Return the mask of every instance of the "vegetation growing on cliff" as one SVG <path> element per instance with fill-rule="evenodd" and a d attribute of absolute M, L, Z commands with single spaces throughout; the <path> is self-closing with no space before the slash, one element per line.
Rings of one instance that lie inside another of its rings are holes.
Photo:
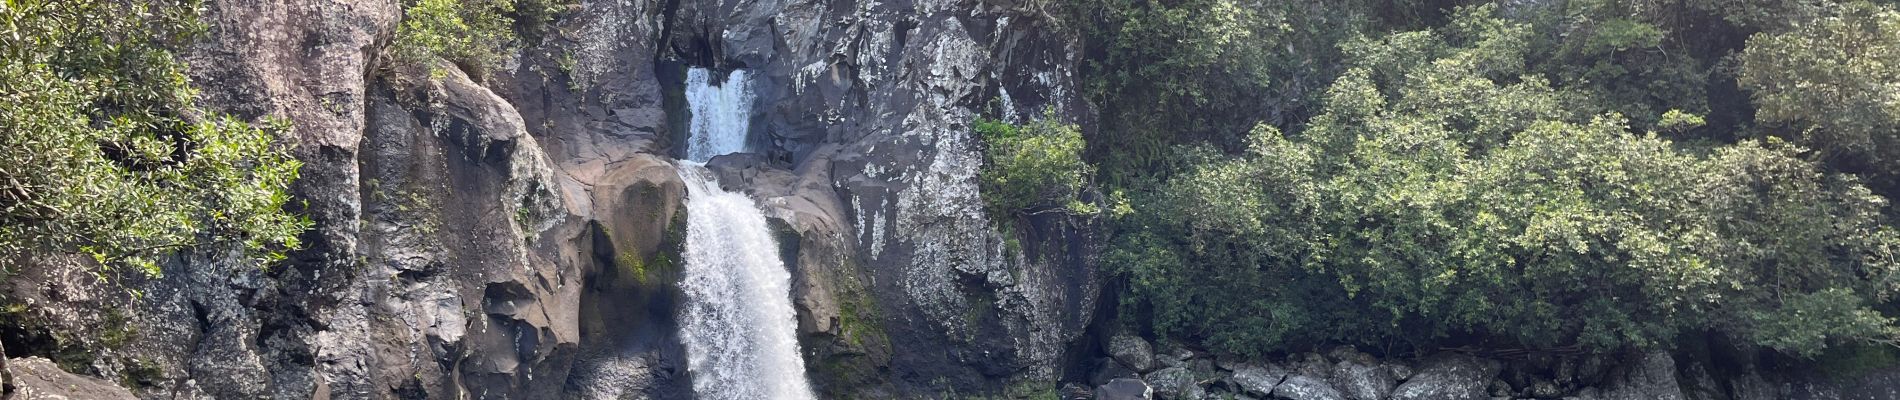
<path fill-rule="evenodd" d="M 1000 219 L 1009 219 L 1017 216 L 1051 212 L 1092 213 L 1093 208 L 1079 198 L 1087 188 L 1094 168 L 1082 159 L 1085 142 L 1077 125 L 1063 123 L 1052 113 L 1045 113 L 1042 118 L 1019 125 L 997 120 L 981 119 L 974 122 L 974 131 L 983 139 L 985 162 L 982 174 L 981 190 L 990 214 Z"/>
<path fill-rule="evenodd" d="M 1603 0 L 1498 4 L 1452 1 L 1348 3 L 1321 15 L 1297 1 L 1089 2 L 1075 14 L 1092 23 L 1095 60 L 1085 77 L 1104 123 L 1086 160 L 1101 167 L 1106 190 L 1130 192 L 1134 213 L 1117 213 L 1105 264 L 1127 281 L 1122 313 L 1156 334 L 1249 355 L 1344 342 L 1400 351 L 1456 344 L 1598 351 L 1669 346 L 1680 334 L 1714 332 L 1785 353 L 1810 357 L 1842 343 L 1893 343 L 1900 335 L 1892 310 L 1900 237 L 1892 227 L 1891 140 L 1899 128 L 1894 87 L 1900 87 L 1900 18 L 1891 5 L 1862 2 L 1677 2 Z"/>
<path fill-rule="evenodd" d="M 565 10 L 572 0 L 405 0 L 403 18 L 391 48 L 398 66 L 432 68 L 438 58 L 449 62 L 477 77 L 481 77 L 500 66 L 510 50 L 519 45 L 522 38 L 536 38 L 545 33 L 552 18 Z"/>
<path fill-rule="evenodd" d="M 106 266 L 132 265 L 156 275 L 156 256 L 187 247 L 225 242 L 246 250 L 258 261 L 274 261 L 299 244 L 297 237 L 310 223 L 285 211 L 290 199 L 286 189 L 300 166 L 276 140 L 289 129 L 285 123 L 250 124 L 199 107 L 182 63 L 171 52 L 204 29 L 196 19 L 197 1 L 124 2 L 100 0 L 18 1 L 0 10 L 0 114 L 0 226 L 0 260 L 15 260 L 38 251 L 79 251 L 90 255 Z"/>
<path fill-rule="evenodd" d="M 510 0 L 415 0 L 405 3 L 404 15 L 391 48 L 399 64 L 431 67 L 437 58 L 446 60 L 475 75 L 479 75 L 498 66 L 505 56 L 503 52 L 515 40 L 507 14 L 514 12 L 514 2 Z"/>

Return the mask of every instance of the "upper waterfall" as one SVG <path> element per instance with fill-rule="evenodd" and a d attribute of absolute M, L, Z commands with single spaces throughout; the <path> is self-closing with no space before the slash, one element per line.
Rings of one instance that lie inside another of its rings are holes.
<path fill-rule="evenodd" d="M 686 151 L 686 160 L 704 162 L 718 155 L 744 152 L 749 128 L 751 104 L 754 98 L 748 73 L 744 70 L 735 70 L 729 73 L 723 82 L 717 82 L 712 79 L 713 72 L 703 68 L 690 68 L 687 73 L 685 84 L 685 95 L 691 116 Z"/>
<path fill-rule="evenodd" d="M 686 299 L 681 315 L 681 338 L 686 349 L 695 393 L 702 399 L 813 399 L 796 340 L 796 315 L 790 299 L 790 272 L 786 269 L 763 212 L 747 195 L 723 190 L 714 175 L 698 163 L 722 154 L 742 151 L 749 120 L 751 98 L 744 71 L 733 71 L 723 87 L 706 86 L 707 70 L 694 68 L 689 72 L 687 96 L 692 113 L 687 152 L 689 160 L 680 163 L 679 174 L 688 187 L 684 278 L 680 284 Z"/>

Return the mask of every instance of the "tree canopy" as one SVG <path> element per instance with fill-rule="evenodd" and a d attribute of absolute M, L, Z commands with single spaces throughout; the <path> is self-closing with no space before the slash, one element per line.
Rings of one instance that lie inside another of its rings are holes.
<path fill-rule="evenodd" d="M 1890 222 L 1884 168 L 1861 168 L 1834 155 L 1866 152 L 1865 159 L 1892 160 L 1878 143 L 1895 135 L 1897 19 L 1889 5 L 1762 3 L 1740 8 L 1706 2 L 1585 1 L 1553 6 L 1449 6 L 1442 22 L 1390 33 L 1355 27 L 1364 33 L 1337 41 L 1339 69 L 1312 101 L 1313 116 L 1292 124 L 1259 124 L 1239 136 L 1242 151 L 1191 129 L 1171 139 L 1163 169 L 1135 170 L 1156 184 L 1128 187 L 1135 211 L 1118 218 L 1105 262 L 1127 281 L 1123 312 L 1159 334 L 1245 355 L 1330 343 L 1425 346 L 1455 342 L 1536 348 L 1616 349 L 1667 346 L 1683 333 L 1716 332 L 1793 355 L 1810 356 L 1844 342 L 1892 342 L 1899 332 L 1890 313 L 1899 240 Z M 1157 80 L 1143 85 L 1190 85 L 1174 92 L 1244 99 L 1219 85 Z M 1706 45 L 1695 37 L 1751 35 L 1744 48 Z M 1736 104 L 1722 94 L 1746 88 L 1755 101 Z M 1777 12 L 1807 20 L 1774 21 L 1759 14 Z M 1113 72 L 1096 78 L 1113 86 L 1128 78 Z M 1259 36 L 1235 36 L 1234 41 L 1286 42 Z M 1153 117 L 1206 119 L 1218 113 Z M 1756 114 L 1760 128 L 1733 117 Z M 1219 19 L 1181 23 L 1228 26 Z"/>
<path fill-rule="evenodd" d="M 260 262 L 280 259 L 283 250 L 298 247 L 297 237 L 310 223 L 284 210 L 291 199 L 285 190 L 301 166 L 277 140 L 288 128 L 282 123 L 252 124 L 200 107 L 182 65 L 171 52 L 204 28 L 196 21 L 197 3 L 190 1 L 123 2 L 119 1 L 17 0 L 0 9 L 0 129 L 0 240 L 0 260 L 19 260 L 37 252 L 83 252 L 107 266 L 132 265 L 156 275 L 155 257 L 186 247 L 230 243 Z"/>

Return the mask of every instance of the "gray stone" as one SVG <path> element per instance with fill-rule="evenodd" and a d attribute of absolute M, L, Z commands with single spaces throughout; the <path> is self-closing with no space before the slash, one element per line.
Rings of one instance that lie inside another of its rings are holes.
<path fill-rule="evenodd" d="M 1631 363 L 1626 364 L 1620 372 L 1612 375 L 1602 386 L 1602 400 L 1682 400 L 1686 398 L 1678 382 L 1674 359 L 1668 352 L 1654 351 L 1642 355 Z"/>
<path fill-rule="evenodd" d="M 1109 342 L 1108 351 L 1110 356 L 1127 367 L 1139 372 L 1148 372 L 1155 368 L 1155 356 L 1151 345 L 1144 338 L 1125 332 L 1112 336 Z"/>
<path fill-rule="evenodd" d="M 1285 379 L 1287 373 L 1284 368 L 1274 364 L 1268 364 L 1263 366 L 1247 364 L 1236 364 L 1230 381 L 1245 393 L 1261 396 L 1266 396 L 1272 394 L 1276 386 Z"/>
<path fill-rule="evenodd" d="M 1156 368 L 1179 367 L 1185 367 L 1187 359 L 1179 355 L 1165 352 L 1155 354 L 1154 358 L 1156 364 Z"/>
<path fill-rule="evenodd" d="M 1153 386 L 1156 394 L 1160 399 L 1177 400 L 1199 400 L 1205 396 L 1205 391 L 1200 385 L 1193 372 L 1183 367 L 1169 367 L 1148 374 L 1143 379 Z"/>
<path fill-rule="evenodd" d="M 1433 356 L 1425 360 L 1414 375 L 1395 389 L 1389 398 L 1396 400 L 1479 400 L 1491 398 L 1486 391 L 1487 387 L 1498 374 L 1500 366 L 1496 361 L 1456 354 L 1445 353 Z"/>
<path fill-rule="evenodd" d="M 1331 381 L 1349 400 L 1381 400 L 1397 386 L 1397 381 L 1390 369 L 1385 368 L 1370 357 L 1361 355 L 1360 357 L 1342 357 L 1334 366 L 1331 376 Z"/>
<path fill-rule="evenodd" d="M 1104 357 L 1098 360 L 1094 371 L 1090 377 L 1090 384 L 1097 385 L 1105 384 L 1110 381 L 1116 378 L 1140 378 L 1140 373 L 1135 371 L 1112 359 Z"/>
<path fill-rule="evenodd" d="M 1095 398 L 1099 400 L 1149 400 L 1153 398 L 1154 390 L 1148 385 L 1139 379 L 1123 378 L 1117 378 L 1095 389 Z"/>
<path fill-rule="evenodd" d="M 1323 379 L 1307 375 L 1294 374 L 1289 376 L 1274 388 L 1272 395 L 1277 398 L 1291 400 L 1345 400 L 1345 395 L 1332 386 Z"/>
<path fill-rule="evenodd" d="M 14 392 L 8 400 L 134 400 L 138 398 L 129 391 L 100 378 L 72 374 L 61 370 L 49 360 L 37 357 L 24 358 L 7 360 L 7 366 L 13 375 Z"/>
<path fill-rule="evenodd" d="M 1563 393 L 1561 389 L 1555 383 L 1548 380 L 1538 380 L 1531 384 L 1528 394 L 1533 397 L 1542 398 L 1551 398 L 1560 397 Z"/>
<path fill-rule="evenodd" d="M 1094 393 L 1086 387 L 1075 383 L 1069 383 L 1062 386 L 1058 393 L 1058 397 L 1063 400 L 1089 400 L 1096 397 Z"/>

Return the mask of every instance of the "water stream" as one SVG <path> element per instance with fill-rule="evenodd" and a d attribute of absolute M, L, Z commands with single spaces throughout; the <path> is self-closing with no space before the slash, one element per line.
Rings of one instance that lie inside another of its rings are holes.
<path fill-rule="evenodd" d="M 700 164 L 715 156 L 743 151 L 753 97 L 744 71 L 735 71 L 722 83 L 714 85 L 707 70 L 695 68 L 688 71 L 686 97 L 692 114 L 687 149 L 688 160 L 681 160 L 679 172 L 687 187 L 687 231 L 684 275 L 681 285 L 686 298 L 681 317 L 681 337 L 686 349 L 696 396 L 705 399 L 753 399 L 798 400 L 814 398 L 806 378 L 796 339 L 795 312 L 789 296 L 791 275 L 783 264 L 765 217 L 753 200 L 744 194 L 722 190 L 715 176 Z"/>

